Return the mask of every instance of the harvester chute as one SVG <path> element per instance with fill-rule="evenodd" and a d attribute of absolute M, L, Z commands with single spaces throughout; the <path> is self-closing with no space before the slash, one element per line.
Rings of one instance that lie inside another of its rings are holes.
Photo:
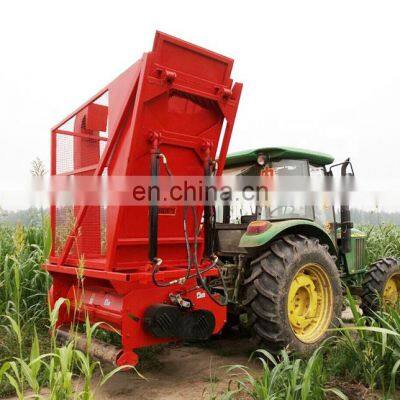
<path fill-rule="evenodd" d="M 138 361 L 133 349 L 182 338 L 204 338 L 221 330 L 226 320 L 226 308 L 199 283 L 198 270 L 207 269 L 207 276 L 219 276 L 209 243 L 211 211 L 207 205 L 195 205 L 193 218 L 187 219 L 187 232 L 198 232 L 198 237 L 186 237 L 182 226 L 186 211 L 182 204 L 174 205 L 173 212 L 161 213 L 156 200 L 152 202 L 134 206 L 116 205 L 82 205 L 60 206 L 55 203 L 51 205 L 53 244 L 51 256 L 45 267 L 54 278 L 49 300 L 53 303 L 60 298 L 67 298 L 71 306 L 68 313 L 66 306 L 60 310 L 58 323 L 59 327 L 85 321 L 87 315 L 92 322 L 104 322 L 103 329 L 116 329 L 122 333 L 122 349 L 116 361 L 118 365 L 129 364 L 135 365 Z M 51 175 L 76 177 L 89 176 L 164 176 L 170 171 L 176 176 L 204 176 L 222 172 L 238 106 L 242 86 L 230 78 L 234 60 L 157 31 L 154 41 L 153 49 L 87 102 L 54 127 L 51 132 L 52 153 Z M 187 244 L 193 245 L 194 240 L 198 244 L 197 259 L 188 271 Z M 168 169 L 163 167 L 162 160 L 168 160 Z"/>

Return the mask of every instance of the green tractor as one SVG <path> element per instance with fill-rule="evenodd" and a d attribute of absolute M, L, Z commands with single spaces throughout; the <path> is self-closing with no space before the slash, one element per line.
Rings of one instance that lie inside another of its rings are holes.
<path fill-rule="evenodd" d="M 247 324 L 263 346 L 274 351 L 287 346 L 293 350 L 305 354 L 309 353 L 324 340 L 341 315 L 343 308 L 343 283 L 350 288 L 352 293 L 361 297 L 361 306 L 365 314 L 378 308 L 381 302 L 397 303 L 400 292 L 400 265 L 397 260 L 390 258 L 381 259 L 370 266 L 366 265 L 365 234 L 353 227 L 350 216 L 350 207 L 345 204 L 341 205 L 338 221 L 334 207 L 326 205 L 310 206 L 296 202 L 292 205 L 280 204 L 278 197 L 263 204 L 249 204 L 248 199 L 238 201 L 227 196 L 221 204 L 216 204 L 215 250 L 219 258 L 225 292 L 229 300 L 229 314 L 236 323 L 239 316 L 246 316 Z M 334 158 L 327 154 L 291 148 L 264 148 L 232 154 L 227 158 L 224 175 L 239 177 L 256 177 L 264 175 L 274 176 L 306 177 L 315 175 L 324 176 L 333 175 L 334 167 L 339 167 L 341 176 L 354 175 L 352 166 L 349 159 L 339 164 L 332 165 Z"/>

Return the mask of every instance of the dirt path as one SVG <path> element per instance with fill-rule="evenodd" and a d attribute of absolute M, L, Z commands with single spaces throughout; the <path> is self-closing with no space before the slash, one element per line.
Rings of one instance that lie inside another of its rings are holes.
<path fill-rule="evenodd" d="M 119 400 L 129 399 L 152 400 L 182 400 L 208 398 L 213 393 L 227 388 L 229 377 L 226 372 L 226 368 L 220 367 L 236 364 L 247 364 L 248 358 L 251 351 L 251 345 L 249 339 L 243 338 L 216 339 L 203 346 L 182 346 L 164 348 L 160 353 L 151 356 L 145 355 L 144 367 L 142 371 L 147 381 L 133 374 L 121 373 L 113 377 L 107 384 L 97 391 L 95 399 L 104 400 L 108 399 Z"/>

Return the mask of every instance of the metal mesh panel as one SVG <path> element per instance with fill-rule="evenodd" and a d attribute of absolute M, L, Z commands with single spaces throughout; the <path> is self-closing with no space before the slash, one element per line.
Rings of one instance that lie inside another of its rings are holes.
<path fill-rule="evenodd" d="M 73 239 L 73 243 L 68 257 L 77 258 L 92 259 L 106 255 L 106 207 L 98 206 L 88 206 L 85 215 L 76 235 Z M 61 256 L 63 252 L 66 241 L 74 227 L 80 207 L 65 206 L 56 208 L 55 256 Z"/>
<path fill-rule="evenodd" d="M 64 124 L 56 133 L 55 142 L 56 158 L 55 163 L 56 175 L 87 176 L 93 175 L 107 145 L 108 133 L 108 123 L 104 123 L 107 115 L 108 94 L 106 94 L 92 104 L 88 106 Z M 88 259 L 100 258 L 106 254 L 106 207 L 99 205 L 91 205 L 86 207 L 86 211 L 79 228 L 68 256 L 71 259 L 81 258 Z M 55 256 L 61 256 L 68 238 L 76 223 L 81 207 L 72 205 L 65 207 L 56 207 L 55 224 Z"/>
<path fill-rule="evenodd" d="M 61 134 L 56 134 L 56 174 L 63 174 L 68 173 L 73 171 L 74 167 L 74 137 L 69 135 Z"/>
<path fill-rule="evenodd" d="M 83 257 L 86 259 L 96 258 L 100 257 L 102 252 L 101 249 L 101 211 L 100 206 L 88 206 L 86 212 L 85 216 L 79 228 L 78 234 L 75 240 L 75 247 L 79 257 Z"/>
<path fill-rule="evenodd" d="M 107 141 L 99 139 L 98 137 L 91 138 L 81 137 L 64 134 L 57 134 L 56 139 L 56 174 L 73 174 L 74 171 L 83 168 L 97 165 L 107 145 Z M 81 172 L 77 171 L 78 175 Z"/>
<path fill-rule="evenodd" d="M 107 226 L 106 222 L 107 218 L 107 207 L 101 205 L 100 210 L 100 219 L 101 227 L 100 225 L 101 233 L 101 254 L 104 256 L 106 254 L 107 248 Z"/>
<path fill-rule="evenodd" d="M 101 243 L 101 254 L 105 256 L 107 249 L 107 205 L 100 205 L 100 221 Z M 108 175 L 108 168 L 105 168 L 102 174 L 103 183 L 107 186 L 107 181 L 105 180 Z"/>
<path fill-rule="evenodd" d="M 72 206 L 65 206 L 56 208 L 56 213 L 55 217 L 56 221 L 55 228 L 56 226 L 55 233 L 55 256 L 61 256 L 66 241 L 70 233 L 74 226 L 75 222 L 75 218 L 74 211 Z"/>

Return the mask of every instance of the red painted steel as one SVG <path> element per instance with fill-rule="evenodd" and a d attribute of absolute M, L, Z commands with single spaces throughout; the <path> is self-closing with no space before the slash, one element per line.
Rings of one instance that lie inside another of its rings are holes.
<path fill-rule="evenodd" d="M 230 76 L 233 64 L 231 59 L 157 31 L 154 41 L 153 49 L 87 102 L 54 127 L 51 132 L 51 175 L 136 176 L 149 176 L 151 152 L 156 149 L 166 156 L 170 170 L 177 176 L 203 176 L 205 162 L 217 160 L 219 174 L 223 169 L 241 92 L 242 84 L 232 82 Z M 151 336 L 142 329 L 142 318 L 146 309 L 153 304 L 170 302 L 170 293 L 177 293 L 192 301 L 193 309 L 211 310 L 216 318 L 215 334 L 221 329 L 226 320 L 226 309 L 212 301 L 202 289 L 192 290 L 196 285 L 195 279 L 165 288 L 154 286 L 151 275 L 153 267 L 148 258 L 149 205 L 129 206 L 87 206 L 59 207 L 52 203 L 51 212 L 53 246 L 50 262 L 44 266 L 53 275 L 53 285 L 50 295 L 52 305 L 60 297 L 69 298 L 73 311 L 62 310 L 59 317 L 59 325 L 83 319 L 86 313 L 92 321 L 102 321 L 121 331 L 123 348 L 118 364 L 138 362 L 133 349 L 166 341 Z M 183 206 L 177 205 L 172 213 L 160 213 L 158 228 L 158 255 L 164 262 L 157 276 L 160 281 L 181 278 L 186 271 L 187 259 L 183 228 Z M 204 240 L 204 231 L 199 234 L 199 264 Z M 203 206 L 196 206 L 199 222 L 203 212 Z M 193 220 L 189 220 L 188 232 L 194 232 Z M 218 275 L 212 268 L 207 275 Z M 160 175 L 166 175 L 165 169 L 161 166 Z M 216 152 L 220 141 L 220 155 Z M 227 126 L 223 132 L 224 120 Z"/>

